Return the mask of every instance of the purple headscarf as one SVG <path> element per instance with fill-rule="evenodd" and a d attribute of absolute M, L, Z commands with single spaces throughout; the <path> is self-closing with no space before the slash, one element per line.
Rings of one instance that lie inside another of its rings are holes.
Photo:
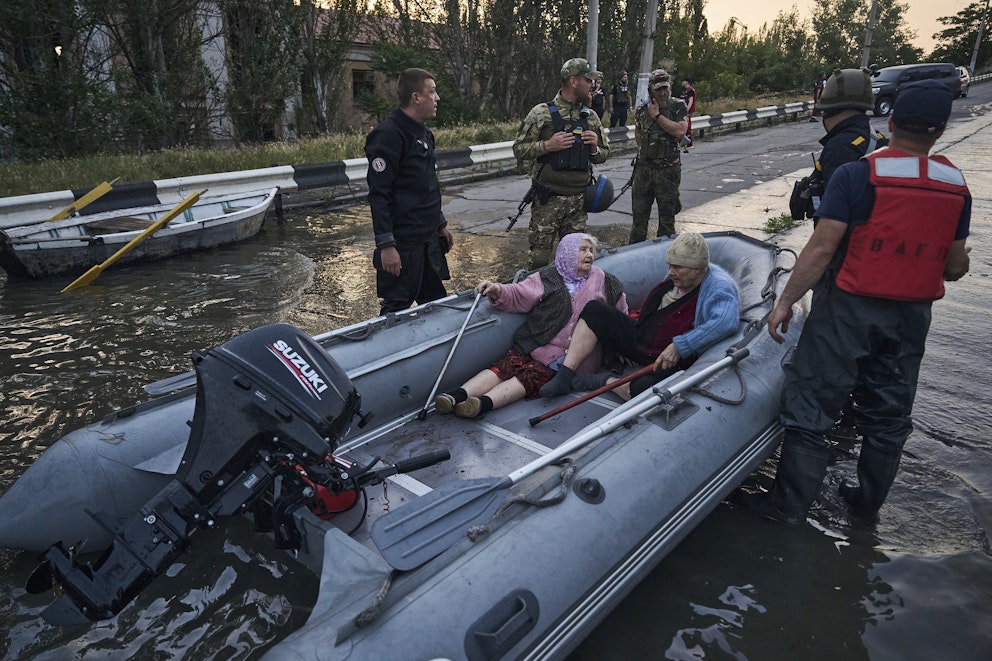
<path fill-rule="evenodd" d="M 581 276 L 577 275 L 578 256 L 581 243 L 587 235 L 583 233 L 571 233 L 561 239 L 556 250 L 554 264 L 556 269 L 563 279 L 569 292 L 573 294 L 581 289 L 587 280 L 589 275 Z"/>

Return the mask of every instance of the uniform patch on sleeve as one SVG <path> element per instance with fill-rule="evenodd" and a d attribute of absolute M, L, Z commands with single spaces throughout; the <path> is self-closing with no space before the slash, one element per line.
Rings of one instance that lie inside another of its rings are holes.
<path fill-rule="evenodd" d="M 379 157 L 375 157 L 372 161 L 371 165 L 373 170 L 377 173 L 382 173 L 386 168 L 386 163 L 383 158 Z"/>

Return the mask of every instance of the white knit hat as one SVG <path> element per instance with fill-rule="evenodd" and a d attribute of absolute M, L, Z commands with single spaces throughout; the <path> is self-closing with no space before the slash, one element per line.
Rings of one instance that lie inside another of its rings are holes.
<path fill-rule="evenodd" d="M 702 235 L 697 233 L 684 233 L 678 235 L 668 248 L 666 255 L 666 260 L 669 265 L 681 266 L 692 268 L 705 268 L 709 266 L 709 250 Z"/>

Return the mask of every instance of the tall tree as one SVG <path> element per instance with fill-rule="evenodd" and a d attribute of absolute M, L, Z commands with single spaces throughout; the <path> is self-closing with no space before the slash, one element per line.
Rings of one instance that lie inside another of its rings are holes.
<path fill-rule="evenodd" d="M 937 19 L 945 28 L 932 36 L 938 43 L 929 57 L 932 61 L 944 61 L 967 65 L 971 63 L 983 15 L 989 6 L 988 0 L 981 0 L 970 4 L 954 15 L 941 17 Z M 988 67 L 992 58 L 992 16 L 985 16 L 985 24 L 976 60 L 976 70 Z"/>
<path fill-rule="evenodd" d="M 816 37 L 816 51 L 823 69 L 860 67 L 870 4 L 859 0 L 814 0 L 815 9 L 812 22 Z M 877 18 L 873 33 L 871 62 L 883 66 L 916 62 L 922 59 L 922 50 L 912 45 L 912 40 L 916 35 L 915 31 L 909 29 L 905 19 L 907 5 L 896 0 L 879 0 Z"/>
<path fill-rule="evenodd" d="M 221 0 L 220 5 L 223 12 L 227 45 L 227 65 L 228 85 L 226 93 L 228 109 L 235 131 L 234 138 L 240 142 L 254 142 L 273 139 L 286 107 L 286 102 L 302 72 L 301 43 L 302 25 L 304 16 L 294 0 L 270 0 L 266 2 L 251 0 Z"/>
<path fill-rule="evenodd" d="M 332 3 L 309 0 L 299 0 L 302 65 L 300 81 L 300 106 L 296 109 L 297 123 L 302 134 L 321 134 L 346 122 L 348 118 L 339 118 L 336 110 L 340 105 L 349 81 L 345 76 L 348 53 L 362 26 L 365 5 L 358 0 L 336 0 Z"/>
<path fill-rule="evenodd" d="M 73 0 L 24 0 L 0 4 L 0 152 L 9 157 L 30 159 L 63 157 L 105 151 L 114 128 L 112 95 L 107 85 L 106 60 L 95 55 L 92 43 L 101 39 L 93 18 Z"/>
<path fill-rule="evenodd" d="M 112 76 L 121 107 L 121 134 L 132 150 L 157 149 L 190 142 L 200 123 L 195 118 L 195 108 L 201 107 L 205 94 L 205 72 L 201 55 L 203 33 L 197 12 L 201 0 L 81 0 L 99 22 L 108 37 L 107 49 L 113 63 Z"/>

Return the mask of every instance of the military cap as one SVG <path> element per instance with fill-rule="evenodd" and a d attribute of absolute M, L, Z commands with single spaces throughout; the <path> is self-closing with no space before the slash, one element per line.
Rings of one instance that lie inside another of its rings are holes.
<path fill-rule="evenodd" d="M 663 69 L 657 69 L 652 71 L 649 80 L 649 85 L 650 89 L 655 90 L 665 87 L 671 87 L 671 76 Z"/>
<path fill-rule="evenodd" d="M 561 69 L 561 79 L 564 80 L 573 76 L 582 76 L 591 80 L 595 80 L 603 75 L 599 72 L 594 70 L 586 59 L 582 58 L 572 58 L 564 62 Z"/>

